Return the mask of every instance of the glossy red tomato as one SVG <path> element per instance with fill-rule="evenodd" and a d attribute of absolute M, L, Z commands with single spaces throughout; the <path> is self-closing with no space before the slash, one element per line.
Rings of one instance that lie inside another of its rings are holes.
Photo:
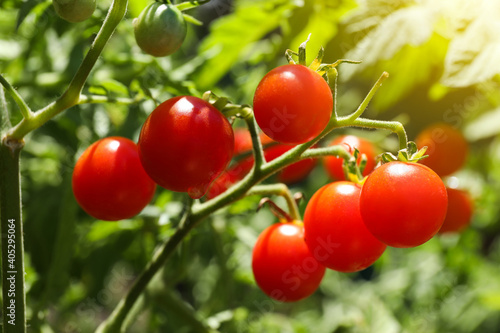
<path fill-rule="evenodd" d="M 340 181 L 328 184 L 319 189 L 312 197 L 307 205 L 304 217 L 305 240 L 311 252 L 317 260 L 328 268 L 342 272 L 354 272 L 362 270 L 373 264 L 385 251 L 386 245 L 377 239 L 369 232 L 362 219 L 359 206 L 361 187 L 351 182 Z"/>
<path fill-rule="evenodd" d="M 413 247 L 423 244 L 435 235 L 442 226 L 446 214 L 448 200 L 445 186 L 439 176 L 429 168 L 421 164 L 395 161 L 384 164 L 373 171 L 367 178 L 361 190 L 360 207 L 362 217 L 369 231 L 376 237 L 387 245 L 400 248 Z"/>
<path fill-rule="evenodd" d="M 168 100 L 159 105 L 150 115 L 145 122 L 141 131 L 138 145 L 140 158 L 145 170 L 156 183 L 165 188 L 173 191 L 186 192 L 193 198 L 199 198 L 205 194 L 210 183 L 220 175 L 229 163 L 233 154 L 234 139 L 231 125 L 221 112 L 205 101 L 199 98 L 191 96 L 180 96 Z"/>
<path fill-rule="evenodd" d="M 321 133 L 331 118 L 333 107 L 333 100 L 331 91 L 327 83 L 318 73 L 303 65 L 290 64 L 277 67 L 266 74 L 259 84 L 255 92 L 253 104 L 256 121 L 265 134 L 276 141 L 289 144 L 300 144 L 311 140 Z"/>
<path fill-rule="evenodd" d="M 156 186 L 152 179 L 148 176 L 141 165 L 136 144 L 127 138 L 119 137 L 110 137 L 99 140 L 87 148 L 78 160 L 73 171 L 72 182 L 73 192 L 78 203 L 88 214 L 98 219 L 107 220 L 118 220 L 132 217 L 140 212 L 153 198 Z"/>
<path fill-rule="evenodd" d="M 353 135 L 344 135 L 336 138 L 328 145 L 332 146 L 337 145 L 342 145 L 352 154 L 355 148 L 359 150 L 361 154 L 365 154 L 367 158 L 367 162 L 363 172 L 363 176 L 367 176 L 374 168 L 376 164 L 376 148 L 370 141 Z M 345 180 L 343 168 L 343 159 L 332 156 L 324 157 L 324 167 L 331 178 L 337 180 Z M 361 160 L 361 155 L 357 160 L 358 166 Z"/>
<path fill-rule="evenodd" d="M 459 170 L 464 164 L 466 160 L 468 152 L 468 144 L 461 132 L 446 123 L 438 123 L 430 126 L 425 129 L 416 137 L 416 142 L 419 149 L 426 145 L 428 148 L 425 154 L 430 156 L 419 162 L 426 165 L 435 171 L 439 176 L 443 177 L 451 174 Z"/>
<path fill-rule="evenodd" d="M 467 192 L 457 189 L 447 188 L 448 200 L 448 207 L 446 217 L 442 226 L 438 233 L 447 233 L 460 232 L 467 228 L 471 222 L 471 218 L 473 210 L 473 204 Z"/>
<path fill-rule="evenodd" d="M 309 296 L 317 289 L 325 273 L 325 267 L 319 263 L 310 252 L 304 240 L 304 228 L 302 222 L 294 222 L 292 223 L 278 223 L 271 226 L 266 229 L 260 234 L 254 247 L 252 258 L 252 266 L 254 277 L 260 289 L 270 297 L 283 302 L 291 302 L 300 300 Z"/>

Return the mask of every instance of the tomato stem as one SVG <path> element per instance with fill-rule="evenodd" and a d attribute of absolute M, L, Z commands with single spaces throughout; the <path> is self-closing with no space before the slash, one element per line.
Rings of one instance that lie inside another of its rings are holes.
<path fill-rule="evenodd" d="M 55 101 L 43 108 L 37 111 L 32 116 L 26 117 L 23 113 L 24 118 L 15 126 L 7 132 L 7 138 L 18 140 L 22 139 L 25 135 L 44 124 L 58 114 L 67 109 L 79 103 L 82 89 L 92 69 L 97 61 L 109 39 L 126 12 L 128 0 L 114 0 L 111 5 L 103 24 L 88 52 L 65 92 Z"/>
<path fill-rule="evenodd" d="M 382 74 L 373 86 L 365 98 L 356 111 L 347 117 L 348 120 L 353 121 L 362 115 L 363 113 L 366 109 L 369 103 L 377 91 L 381 86 L 384 80 L 385 81 L 389 76 L 388 72 L 383 72 Z"/>
<path fill-rule="evenodd" d="M 125 105 L 134 104 L 144 100 L 144 98 L 138 94 L 136 98 L 130 98 L 116 97 L 101 95 L 81 95 L 77 103 L 78 104 L 88 104 L 109 103 Z"/>
<path fill-rule="evenodd" d="M 27 104 L 21 96 L 7 80 L 0 74 L 0 83 L 11 96 L 14 100 L 18 106 L 22 115 L 24 119 L 30 119 L 33 115 L 32 111 L 31 110 Z"/>
<path fill-rule="evenodd" d="M 257 195 L 264 196 L 275 195 L 282 196 L 286 201 L 289 213 L 285 215 L 287 215 L 289 221 L 294 220 L 302 220 L 299 211 L 296 200 L 290 191 L 288 187 L 284 184 L 278 183 L 280 184 L 261 185 L 257 185 L 252 187 L 246 194 L 246 196 Z"/>
<path fill-rule="evenodd" d="M 3 333 L 9 333 L 26 332 L 26 306 L 23 231 L 21 200 L 20 173 L 19 165 L 20 159 L 20 152 L 24 145 L 24 142 L 3 140 L 0 149 L 0 209 L 2 242 L 1 240 L 2 258 L 1 268 L 2 274 L 2 302 L 3 324 Z"/>

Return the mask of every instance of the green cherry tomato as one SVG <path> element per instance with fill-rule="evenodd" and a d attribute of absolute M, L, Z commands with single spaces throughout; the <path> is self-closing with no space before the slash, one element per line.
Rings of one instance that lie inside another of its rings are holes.
<path fill-rule="evenodd" d="M 141 13 L 138 18 L 133 21 L 135 37 L 138 46 L 145 52 L 156 57 L 161 57 L 169 55 L 178 50 L 182 44 L 186 36 L 187 30 L 187 26 L 184 18 L 182 12 L 173 5 L 154 2 L 145 8 Z"/>
<path fill-rule="evenodd" d="M 91 17 L 96 8 L 96 0 L 54 0 L 53 5 L 56 12 L 60 17 L 67 21 L 74 23 L 80 22 L 85 20 Z"/>

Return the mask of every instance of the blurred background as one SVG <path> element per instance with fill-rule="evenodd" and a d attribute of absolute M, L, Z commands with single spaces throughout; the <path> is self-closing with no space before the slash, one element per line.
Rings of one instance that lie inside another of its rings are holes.
<path fill-rule="evenodd" d="M 96 221 L 78 208 L 71 190 L 71 175 L 76 158 L 95 140 L 116 134 L 136 140 L 145 117 L 156 107 L 153 98 L 162 101 L 179 94 L 201 95 L 206 89 L 227 97 L 234 103 L 251 104 L 257 83 L 270 69 L 286 63 L 285 49 L 296 49 L 311 34 L 307 49 L 309 63 L 322 45 L 325 49 L 324 63 L 344 58 L 363 61 L 360 65 L 344 64 L 339 66 L 338 111 L 342 116 L 354 111 L 383 71 L 390 74 L 363 115 L 370 118 L 402 121 L 411 140 L 427 125 L 442 121 L 460 130 L 470 144 L 466 166 L 443 181 L 471 193 L 475 209 L 470 228 L 459 234 L 438 236 L 414 249 L 389 248 L 375 265 L 360 273 L 344 274 L 328 271 L 317 293 L 302 302 L 287 304 L 272 301 L 255 286 L 251 268 L 251 250 L 260 232 L 277 220 L 267 209 L 255 212 L 259 197 L 249 197 L 221 210 L 194 230 L 151 284 L 135 309 L 128 332 L 208 332 L 208 328 L 225 332 L 499 332 L 500 322 L 500 107 L 500 4 L 496 1 L 432 0 L 214 0 L 188 13 L 205 23 L 201 26 L 189 25 L 187 38 L 180 50 L 167 58 L 155 58 L 142 52 L 135 43 L 132 22 L 149 2 L 145 0 L 130 0 L 128 13 L 109 42 L 85 86 L 84 93 L 129 98 L 145 97 L 143 102 L 132 104 L 96 104 L 75 106 L 27 137 L 21 165 L 24 207 L 28 315 L 32 332 L 91 332 L 105 319 L 149 260 L 157 246 L 174 232 L 186 195 L 158 189 L 154 201 L 137 218 L 115 222 Z M 56 16 L 51 1 L 0 0 L 0 71 L 36 111 L 63 93 L 97 33 L 112 1 L 100 0 L 92 19 L 72 25 Z M 397 138 L 391 132 L 345 129 L 332 132 L 324 144 L 337 135 L 348 133 L 367 138 L 384 151 L 397 151 Z M 290 187 L 309 198 L 318 188 L 330 181 L 320 161 L 308 177 Z M 9 109 L 13 125 L 21 119 L 13 101 L 0 88 L 0 103 Z M 3 117 L 1 125 L 4 129 L 10 120 Z"/>

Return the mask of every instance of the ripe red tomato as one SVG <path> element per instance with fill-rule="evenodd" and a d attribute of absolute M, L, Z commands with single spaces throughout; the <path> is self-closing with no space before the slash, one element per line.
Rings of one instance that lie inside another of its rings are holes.
<path fill-rule="evenodd" d="M 442 226 L 446 213 L 448 200 L 445 186 L 439 176 L 429 168 L 417 163 L 394 161 L 385 164 L 374 170 L 367 178 L 361 190 L 360 207 L 362 217 L 369 231 L 381 241 L 390 246 L 403 248 L 408 247 L 413 247 L 423 244 L 434 236 Z"/>
<path fill-rule="evenodd" d="M 265 134 L 276 141 L 289 144 L 300 144 L 311 140 L 321 133 L 331 118 L 333 107 L 333 99 L 331 91 L 327 83 L 318 73 L 303 65 L 288 64 L 275 68 L 265 75 L 259 84 L 255 92 L 253 104 L 256 121 Z"/>
<path fill-rule="evenodd" d="M 300 300 L 309 296 L 317 289 L 325 273 L 325 267 L 319 263 L 310 252 L 304 240 L 304 228 L 302 222 L 279 223 L 272 225 L 263 231 L 258 238 L 253 250 L 252 261 L 252 268 L 255 279 L 260 289 L 270 297 L 283 302 L 291 302 Z"/>
<path fill-rule="evenodd" d="M 98 219 L 113 221 L 132 217 L 137 214 L 150 202 L 154 195 L 156 185 L 143 169 L 140 161 L 136 144 L 127 138 L 119 137 L 109 137 L 97 141 L 87 148 L 78 160 L 73 171 L 72 182 L 73 192 L 78 203 L 88 214 Z"/>
<path fill-rule="evenodd" d="M 448 207 L 446 217 L 442 226 L 439 232 L 440 234 L 445 233 L 461 232 L 470 225 L 473 208 L 473 204 L 467 192 L 457 189 L 447 188 L 448 200 Z"/>
<path fill-rule="evenodd" d="M 375 157 L 376 159 L 376 148 L 370 141 L 353 135 L 345 135 L 335 138 L 328 146 L 342 145 L 352 154 L 355 148 L 359 150 L 361 154 L 366 154 L 367 162 L 362 174 L 366 176 L 373 170 L 376 164 Z M 337 180 L 345 180 L 343 168 L 343 159 L 332 156 L 328 156 L 323 159 L 325 169 L 331 178 Z M 357 160 L 358 166 L 361 160 L 361 155 Z"/>
<path fill-rule="evenodd" d="M 150 115 L 144 124 L 139 137 L 139 155 L 145 170 L 156 183 L 165 188 L 173 191 L 186 192 L 193 198 L 199 198 L 205 194 L 210 183 L 222 173 L 230 161 L 233 154 L 234 138 L 231 125 L 221 112 L 207 102 L 199 98 L 191 96 L 180 96 L 168 100 L 159 105 Z"/>
<path fill-rule="evenodd" d="M 157 2 L 153 2 L 146 7 L 141 13 L 138 18 L 133 21 L 135 38 L 138 45 L 144 52 L 157 57 L 163 57 L 171 54 L 178 50 L 182 44 L 187 34 L 187 24 L 181 11 L 174 5 Z"/>
<path fill-rule="evenodd" d="M 425 129 L 416 137 L 416 142 L 419 149 L 426 145 L 428 148 L 425 154 L 430 156 L 419 162 L 426 165 L 435 171 L 439 176 L 443 177 L 451 174 L 460 169 L 464 164 L 466 160 L 468 152 L 468 144 L 461 132 L 449 125 L 444 123 L 438 123 L 430 126 Z"/>
<path fill-rule="evenodd" d="M 362 219 L 359 206 L 361 187 L 351 182 L 340 181 L 328 184 L 319 189 L 312 197 L 307 205 L 304 218 L 305 239 L 310 251 L 319 262 L 329 268 L 337 271 L 349 273 L 362 270 L 373 264 L 385 251 L 386 245 L 377 239 L 369 232 Z"/>

